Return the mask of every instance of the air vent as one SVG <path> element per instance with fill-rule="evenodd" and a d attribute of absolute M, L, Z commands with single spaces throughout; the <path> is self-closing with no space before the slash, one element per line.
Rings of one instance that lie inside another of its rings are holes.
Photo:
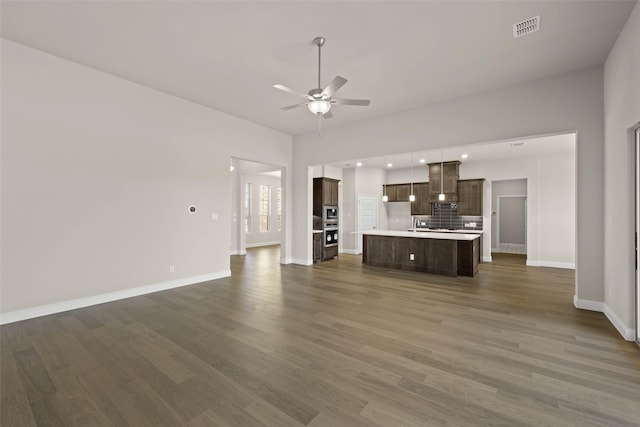
<path fill-rule="evenodd" d="M 519 142 L 515 143 L 511 143 L 510 146 L 513 147 L 521 147 L 525 145 L 525 143 L 523 142 Z"/>
<path fill-rule="evenodd" d="M 513 34 L 514 38 L 517 38 L 539 30 L 540 26 L 540 16 L 536 16 L 521 22 L 517 23 L 513 25 Z"/>

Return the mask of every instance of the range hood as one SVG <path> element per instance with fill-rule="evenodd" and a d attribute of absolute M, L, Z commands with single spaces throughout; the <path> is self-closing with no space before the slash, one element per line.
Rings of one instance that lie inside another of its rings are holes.
<path fill-rule="evenodd" d="M 428 198 L 429 202 L 443 202 L 443 200 L 439 200 L 439 195 L 442 190 L 445 195 L 445 199 L 444 202 L 454 202 L 458 200 L 457 183 L 459 176 L 459 169 L 460 161 L 449 161 L 451 162 L 437 163 L 431 163 L 428 165 L 429 169 L 429 189 Z"/>

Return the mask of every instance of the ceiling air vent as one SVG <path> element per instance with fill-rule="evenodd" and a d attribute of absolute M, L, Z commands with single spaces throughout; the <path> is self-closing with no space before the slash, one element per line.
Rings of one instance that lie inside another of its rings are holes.
<path fill-rule="evenodd" d="M 517 38 L 539 30 L 540 26 L 540 16 L 536 16 L 513 25 L 513 34 L 514 38 Z"/>

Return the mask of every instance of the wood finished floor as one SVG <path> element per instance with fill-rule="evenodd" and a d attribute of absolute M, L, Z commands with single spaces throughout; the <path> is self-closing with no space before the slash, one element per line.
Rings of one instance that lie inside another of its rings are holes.
<path fill-rule="evenodd" d="M 372 268 L 361 265 L 359 256 L 341 254 L 340 259 L 308 267 L 277 264 L 279 250 L 271 247 L 232 257 L 233 277 L 2 326 L 1 330 L 1 426 L 297 426 L 611 426 L 640 425 L 640 351 L 634 343 L 625 342 L 602 314 L 573 308 L 573 271 L 527 267 L 510 262 L 482 264 L 476 278 L 450 278 Z"/>

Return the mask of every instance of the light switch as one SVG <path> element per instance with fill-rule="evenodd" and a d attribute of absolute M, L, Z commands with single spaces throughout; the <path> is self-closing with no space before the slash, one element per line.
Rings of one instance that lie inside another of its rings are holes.
<path fill-rule="evenodd" d="M 212 220 L 218 220 L 218 214 L 216 213 L 212 213 Z"/>

